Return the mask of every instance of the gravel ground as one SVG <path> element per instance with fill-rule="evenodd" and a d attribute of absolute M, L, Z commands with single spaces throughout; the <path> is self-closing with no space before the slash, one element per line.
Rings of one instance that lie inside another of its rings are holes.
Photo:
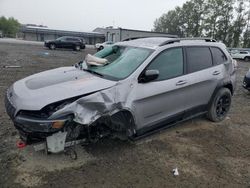
<path fill-rule="evenodd" d="M 78 160 L 73 160 L 64 154 L 46 155 L 42 152 L 35 152 L 31 146 L 23 149 L 17 149 L 15 145 L 18 139 L 18 135 L 5 111 L 3 100 L 6 89 L 15 81 L 32 74 L 53 68 L 72 65 L 84 58 L 87 53 L 95 53 L 94 49 L 86 49 L 79 52 L 68 50 L 62 50 L 50 51 L 38 45 L 26 44 L 4 43 L 0 43 L 0 140 L 0 187 L 106 187 L 110 188 L 115 187 L 204 187 L 250 187 L 250 115 L 250 94 L 242 89 L 241 84 L 244 75 L 250 66 L 250 63 L 239 62 L 239 68 L 237 77 L 238 83 L 230 113 L 224 122 L 213 123 L 203 118 L 198 118 L 178 125 L 137 142 L 128 142 L 116 140 L 105 139 L 97 143 L 86 146 L 77 146 L 75 149 L 78 155 Z M 173 176 L 172 169 L 177 167 L 179 171 L 179 176 Z M 20 68 L 3 68 L 7 65 L 20 65 Z"/>

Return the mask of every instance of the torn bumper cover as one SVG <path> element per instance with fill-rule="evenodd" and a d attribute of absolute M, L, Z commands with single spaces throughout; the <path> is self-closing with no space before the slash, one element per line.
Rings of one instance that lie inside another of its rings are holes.
<path fill-rule="evenodd" d="M 53 134 L 54 133 L 59 131 L 62 127 L 60 127 L 54 128 L 53 125 L 58 124 L 63 125 L 67 123 L 70 119 L 70 117 L 66 118 L 57 119 L 55 120 L 39 119 L 28 117 L 17 116 L 13 121 L 14 121 L 14 125 L 18 130 L 23 141 L 28 144 L 45 140 L 45 138 Z"/>
<path fill-rule="evenodd" d="M 11 118 L 15 126 L 20 133 L 20 137 L 26 144 L 30 144 L 42 141 L 45 141 L 47 137 L 52 135 L 60 131 L 65 132 L 69 126 L 77 131 L 76 135 L 83 135 L 89 138 L 95 135 L 101 137 L 109 132 L 101 128 L 100 124 L 104 124 L 110 126 L 108 129 L 115 129 L 120 131 L 124 131 L 125 129 L 130 131 L 129 127 L 130 127 L 132 121 L 130 117 L 123 114 L 117 115 L 116 113 L 124 109 L 130 109 L 125 107 L 131 103 L 127 102 L 121 102 L 125 100 L 119 100 L 119 102 L 116 102 L 116 95 L 120 95 L 120 99 L 125 97 L 125 92 L 118 94 L 116 88 L 112 87 L 86 96 L 81 97 L 59 109 L 54 112 L 47 118 L 35 117 L 27 112 L 25 114 L 20 112 L 15 115 L 15 107 L 11 103 L 6 95 L 5 102 L 6 110 L 8 114 Z M 59 122 L 60 122 L 64 125 L 62 127 L 56 128 L 52 125 Z M 100 128 L 102 130 L 97 130 Z"/>
<path fill-rule="evenodd" d="M 27 144 L 31 143 L 38 142 L 45 139 L 47 137 L 60 130 L 58 126 L 56 127 L 58 128 L 53 128 L 56 123 L 62 125 L 66 124 L 70 119 L 72 117 L 67 117 L 54 119 L 48 120 L 50 119 L 43 119 L 29 116 L 21 115 L 16 115 L 15 117 L 15 108 L 11 103 L 6 94 L 5 99 L 5 105 L 7 114 L 8 114 L 14 123 L 14 125 L 17 129 L 19 131 L 21 139 Z"/>
<path fill-rule="evenodd" d="M 6 92 L 5 103 L 6 110 L 14 124 L 20 133 L 21 139 L 28 144 L 46 140 L 47 137 L 51 136 L 60 131 L 67 132 L 67 136 L 66 141 L 70 141 L 78 139 L 84 139 L 88 142 L 94 141 L 105 136 L 110 136 L 114 137 L 122 135 L 131 135 L 130 125 L 134 125 L 134 121 L 132 100 L 134 95 L 133 90 L 128 90 L 124 88 L 134 88 L 130 86 L 134 80 L 123 82 L 109 80 L 96 76 L 73 67 L 65 67 L 37 74 L 23 79 L 14 83 Z M 64 126 L 55 128 L 53 125 L 58 122 L 62 122 Z M 54 78 L 53 74 L 57 74 L 57 79 Z"/>

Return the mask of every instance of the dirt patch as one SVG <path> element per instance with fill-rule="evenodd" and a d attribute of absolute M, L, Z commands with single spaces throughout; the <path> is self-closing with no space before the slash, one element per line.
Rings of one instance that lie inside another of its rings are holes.
<path fill-rule="evenodd" d="M 213 123 L 203 118 L 199 118 L 183 123 L 137 142 L 128 142 L 106 139 L 94 144 L 85 147 L 79 146 L 75 149 L 79 158 L 74 161 L 64 154 L 52 155 L 46 155 L 41 152 L 35 152 L 30 146 L 18 151 L 15 146 L 18 139 L 18 134 L 5 112 L 3 100 L 5 91 L 14 81 L 35 73 L 62 66 L 70 66 L 83 59 L 87 53 L 95 53 L 94 49 L 86 49 L 79 52 L 74 52 L 70 50 L 60 50 L 50 51 L 41 46 L 20 44 L 0 44 L 0 141 L 0 187 L 110 187 L 202 187 L 250 187 L 250 115 L 250 94 L 242 89 L 241 84 L 244 75 L 250 66 L 248 62 L 239 62 L 239 68 L 237 78 L 237 89 L 233 98 L 233 104 L 229 115 L 223 122 Z M 172 169 L 177 167 L 179 171 L 179 176 L 173 176 Z M 19 65 L 21 68 L 3 68 L 4 65 Z"/>

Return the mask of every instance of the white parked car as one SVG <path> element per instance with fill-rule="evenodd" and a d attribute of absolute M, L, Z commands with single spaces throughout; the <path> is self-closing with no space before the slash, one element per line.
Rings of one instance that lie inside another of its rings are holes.
<path fill-rule="evenodd" d="M 115 43 L 111 41 L 107 41 L 103 43 L 96 43 L 96 45 L 95 46 L 98 51 L 101 50 L 107 46 L 113 45 Z"/>
<path fill-rule="evenodd" d="M 232 58 L 237 59 L 241 59 L 246 61 L 250 61 L 250 52 L 248 51 L 242 51 L 234 50 L 230 52 L 230 53 L 232 57 Z"/>

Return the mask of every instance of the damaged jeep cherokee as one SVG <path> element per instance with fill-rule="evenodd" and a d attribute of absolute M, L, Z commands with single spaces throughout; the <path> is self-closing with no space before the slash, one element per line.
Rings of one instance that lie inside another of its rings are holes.
<path fill-rule="evenodd" d="M 216 122 L 224 119 L 229 110 L 235 86 L 235 71 L 232 59 L 226 49 L 225 45 L 210 39 L 190 39 L 155 37 L 153 38 L 143 38 L 124 42 L 120 42 L 106 48 L 93 55 L 87 55 L 85 60 L 71 67 L 63 67 L 39 73 L 25 78 L 14 83 L 7 91 L 5 99 L 6 110 L 20 134 L 21 139 L 28 144 L 39 142 L 44 142 L 58 133 L 63 133 L 63 142 L 80 139 L 84 139 L 89 142 L 94 142 L 105 136 L 134 139 L 142 137 L 156 131 L 197 116 L 206 114 L 209 119 Z"/>

